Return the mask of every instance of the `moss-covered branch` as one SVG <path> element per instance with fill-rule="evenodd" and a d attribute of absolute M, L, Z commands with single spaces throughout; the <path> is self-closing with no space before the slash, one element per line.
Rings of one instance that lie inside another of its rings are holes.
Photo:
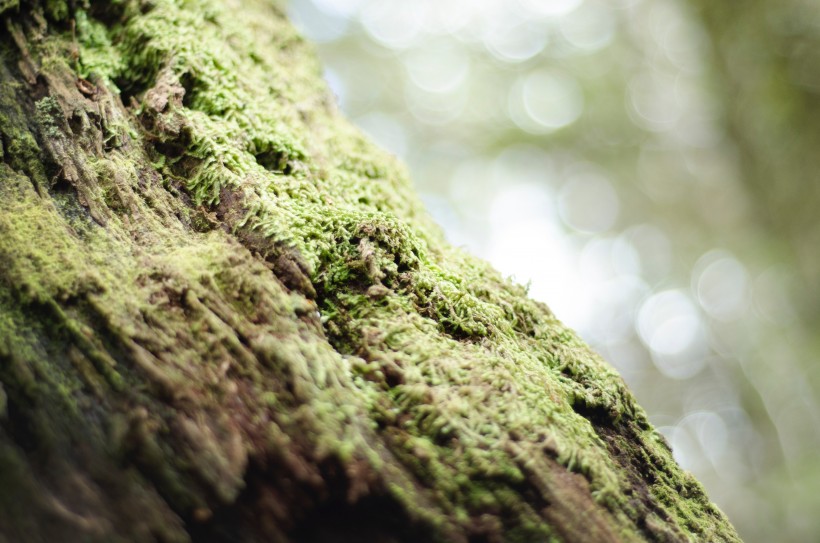
<path fill-rule="evenodd" d="M 424 212 L 400 164 L 368 142 L 337 113 L 311 51 L 271 1 L 131 0 L 68 3 L 49 1 L 0 2 L 0 263 L 0 541 L 738 541 L 734 531 L 692 478 L 680 469 L 615 372 L 539 304 L 482 262 L 449 246 Z"/>

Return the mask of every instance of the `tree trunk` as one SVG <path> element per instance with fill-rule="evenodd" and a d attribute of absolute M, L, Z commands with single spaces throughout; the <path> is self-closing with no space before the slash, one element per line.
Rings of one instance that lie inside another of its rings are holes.
<path fill-rule="evenodd" d="M 362 137 L 336 111 L 312 52 L 285 20 L 281 8 L 265 0 L 122 0 L 116 1 L 0 0 L 0 542 L 54 542 L 520 541 L 613 542 L 739 541 L 734 530 L 692 477 L 681 470 L 617 374 L 539 303 L 477 259 L 447 245 L 419 203 L 401 166 Z"/>
<path fill-rule="evenodd" d="M 817 280 L 820 270 L 820 223 L 817 219 L 817 209 L 820 204 L 820 185 L 817 181 L 820 168 L 820 122 L 820 70 L 820 11 L 816 3 L 790 0 L 773 3 L 760 0 L 743 0 L 731 5 L 705 0 L 690 0 L 708 30 L 717 62 L 712 74 L 722 95 L 727 125 L 738 148 L 745 179 L 760 222 L 771 230 L 787 249 L 780 252 L 779 259 L 794 264 L 800 274 L 797 302 L 812 334 L 820 323 L 820 285 Z"/>

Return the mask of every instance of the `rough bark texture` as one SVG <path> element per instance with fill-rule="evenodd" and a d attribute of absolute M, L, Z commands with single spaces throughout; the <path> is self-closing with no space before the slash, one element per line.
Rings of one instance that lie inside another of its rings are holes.
<path fill-rule="evenodd" d="M 547 541 L 738 541 L 736 534 L 696 481 L 678 467 L 617 374 L 552 315 L 484 263 L 449 246 L 421 209 L 402 168 L 338 116 L 312 54 L 272 2 L 219 0 L 4 1 L 0 7 L 0 542 L 28 542 Z"/>

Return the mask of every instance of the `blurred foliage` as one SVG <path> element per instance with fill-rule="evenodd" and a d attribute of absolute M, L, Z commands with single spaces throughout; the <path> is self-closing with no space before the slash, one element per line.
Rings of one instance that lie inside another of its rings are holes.
<path fill-rule="evenodd" d="M 291 17 L 317 45 L 341 108 L 377 141 L 406 160 L 429 208 L 453 242 L 487 258 L 502 271 L 530 284 L 530 294 L 546 302 L 620 370 L 657 426 L 669 439 L 679 461 L 702 481 L 748 542 L 806 542 L 820 534 L 820 456 L 820 411 L 818 407 L 820 296 L 820 223 L 816 216 L 820 193 L 820 5 L 808 0 L 722 2 L 669 0 L 291 0 Z"/>

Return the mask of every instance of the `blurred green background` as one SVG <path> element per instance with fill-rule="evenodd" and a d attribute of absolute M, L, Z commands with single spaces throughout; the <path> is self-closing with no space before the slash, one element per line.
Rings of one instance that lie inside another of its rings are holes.
<path fill-rule="evenodd" d="M 679 462 L 705 484 L 711 498 L 727 513 L 747 543 L 820 541 L 820 364 L 820 249 L 820 4 L 815 0 L 713 2 L 700 0 L 290 0 L 290 17 L 317 46 L 341 109 L 378 142 L 408 163 L 421 196 L 452 242 L 490 260 L 502 272 L 523 283 L 617 367 L 672 447 Z"/>

